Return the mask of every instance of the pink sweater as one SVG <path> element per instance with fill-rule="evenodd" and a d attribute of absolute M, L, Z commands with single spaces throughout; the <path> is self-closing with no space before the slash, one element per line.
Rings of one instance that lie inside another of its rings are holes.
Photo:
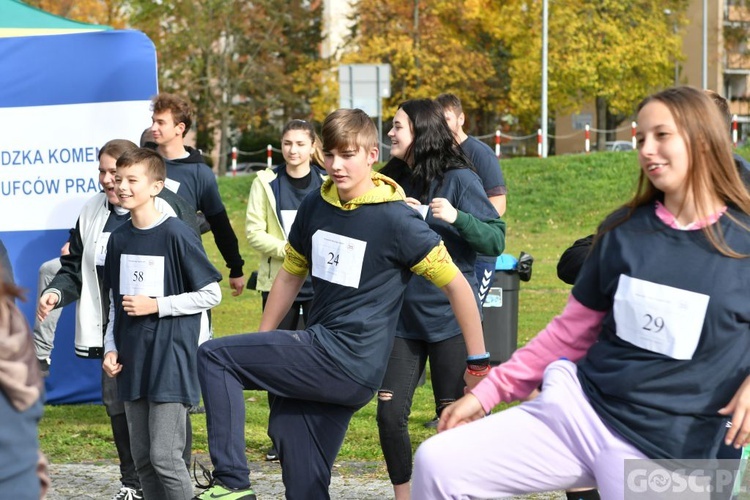
<path fill-rule="evenodd" d="M 485 411 L 489 411 L 500 402 L 508 402 L 525 398 L 541 384 L 544 371 L 550 363 L 564 357 L 574 362 L 581 359 L 598 337 L 601 323 L 606 313 L 587 308 L 570 295 L 566 306 L 561 314 L 553 319 L 540 333 L 523 347 L 515 352 L 508 361 L 492 369 L 488 375 L 471 391 L 480 401 Z"/>

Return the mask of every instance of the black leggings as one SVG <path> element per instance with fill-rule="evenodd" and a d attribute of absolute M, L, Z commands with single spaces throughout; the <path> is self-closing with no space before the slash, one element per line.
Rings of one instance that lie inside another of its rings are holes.
<path fill-rule="evenodd" d="M 408 421 L 414 394 L 421 374 L 429 357 L 431 376 L 438 414 L 448 405 L 463 396 L 465 384 L 463 378 L 466 367 L 467 352 L 463 338 L 460 334 L 440 342 L 430 343 L 396 337 L 384 380 L 378 393 L 377 420 L 381 445 L 392 484 L 402 484 L 411 480 L 412 468 L 412 450 L 408 427 Z"/>

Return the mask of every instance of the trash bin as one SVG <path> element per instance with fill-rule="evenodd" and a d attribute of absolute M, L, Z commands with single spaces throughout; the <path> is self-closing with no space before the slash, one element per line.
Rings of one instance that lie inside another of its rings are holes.
<path fill-rule="evenodd" d="M 498 257 L 493 282 L 483 306 L 483 327 L 485 346 L 490 353 L 490 364 L 496 365 L 508 360 L 517 347 L 518 327 L 518 296 L 520 285 L 520 280 L 517 268 L 518 259 L 510 255 L 504 254 Z"/>

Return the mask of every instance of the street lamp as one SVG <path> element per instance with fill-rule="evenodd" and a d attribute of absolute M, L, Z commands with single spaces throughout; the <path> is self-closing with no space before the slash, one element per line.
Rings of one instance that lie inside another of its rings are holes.
<path fill-rule="evenodd" d="M 708 88 L 707 79 L 707 40 L 708 26 L 707 28 L 708 20 L 708 15 L 707 0 L 703 0 L 702 5 L 703 14 L 702 31 L 702 87 L 704 90 Z"/>
<path fill-rule="evenodd" d="M 673 34 L 676 35 L 678 31 L 677 21 L 676 16 L 672 17 L 673 12 L 668 7 L 663 10 L 664 15 L 672 19 Z M 678 59 L 676 55 L 674 57 L 674 86 L 678 85 L 679 76 L 679 72 Z"/>

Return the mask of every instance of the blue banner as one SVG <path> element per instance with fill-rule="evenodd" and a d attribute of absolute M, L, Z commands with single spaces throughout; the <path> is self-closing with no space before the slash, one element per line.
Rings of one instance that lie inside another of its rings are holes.
<path fill-rule="evenodd" d="M 98 148 L 111 139 L 129 139 L 137 143 L 143 130 L 151 124 L 149 102 L 157 92 L 156 52 L 153 43 L 141 32 L 125 30 L 59 35 L 7 38 L 0 38 L 0 214 L 0 237 L 8 251 L 16 283 L 26 290 L 27 301 L 19 304 L 30 324 L 34 321 L 37 298 L 37 279 L 39 266 L 47 260 L 58 257 L 83 204 L 100 190 L 98 183 Z M 101 361 L 77 358 L 74 353 L 75 306 L 66 308 L 57 327 L 47 392 L 47 403 L 96 403 L 101 401 Z"/>

